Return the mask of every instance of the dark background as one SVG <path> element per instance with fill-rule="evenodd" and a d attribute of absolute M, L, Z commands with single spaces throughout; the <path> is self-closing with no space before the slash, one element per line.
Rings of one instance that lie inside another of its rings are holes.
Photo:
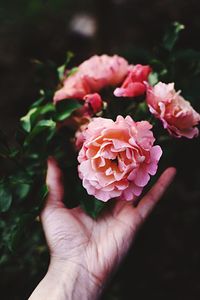
<path fill-rule="evenodd" d="M 29 105 L 35 100 L 41 82 L 36 79 L 33 60 L 39 60 L 43 62 L 55 61 L 58 65 L 63 63 L 67 49 L 75 53 L 73 64 L 77 64 L 94 54 L 119 54 L 125 56 L 131 63 L 134 57 L 142 58 L 146 50 L 152 50 L 160 41 L 167 26 L 173 21 L 179 21 L 186 26 L 178 45 L 181 49 L 190 48 L 200 51 L 200 2 L 196 0 L 185 1 L 181 0 L 161 0 L 157 1 L 133 0 L 83 0 L 51 0 L 47 1 L 32 0 L 4 1 L 0 0 L 0 7 L 0 102 L 0 128 L 7 132 L 11 140 L 16 128 L 17 121 L 26 111 Z M 177 143 L 176 150 L 169 163 L 176 166 L 178 170 L 177 176 L 171 187 L 141 230 L 129 254 L 108 288 L 103 298 L 108 299 L 158 299 L 193 300 L 200 299 L 200 219 L 199 138 L 192 141 L 185 141 L 184 148 L 181 142 Z M 45 271 L 46 267 L 45 262 L 43 267 L 38 267 L 38 274 L 30 271 L 30 264 L 21 269 L 18 274 L 16 266 L 5 272 L 6 279 L 0 281 L 0 289 L 4 295 L 2 299 L 26 299 Z M 34 255 L 34 250 L 31 257 L 33 268 L 37 268 L 38 259 Z M 200 83 L 199 94 L 195 100 L 197 104 L 195 108 L 200 112 Z"/>

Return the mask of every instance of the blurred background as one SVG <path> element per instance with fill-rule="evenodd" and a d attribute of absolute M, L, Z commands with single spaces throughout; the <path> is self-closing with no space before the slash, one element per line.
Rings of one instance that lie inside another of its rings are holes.
<path fill-rule="evenodd" d="M 155 45 L 159 44 L 166 28 L 172 21 L 178 21 L 187 27 L 182 33 L 178 46 L 181 49 L 191 48 L 200 51 L 200 2 L 196 0 L 185 1 L 181 0 L 83 0 L 27 0 L 8 1 L 0 0 L 0 92 L 0 128 L 8 134 L 11 139 L 14 134 L 19 117 L 23 115 L 29 106 L 37 98 L 39 88 L 46 85 L 45 76 L 37 77 L 36 62 L 42 62 L 50 66 L 53 61 L 59 66 L 64 62 L 67 50 L 75 53 L 72 63 L 75 65 L 95 54 L 118 54 L 123 56 L 131 62 L 143 63 L 148 52 L 154 50 Z M 199 139 L 185 142 L 183 151 L 182 143 L 178 142 L 172 158 L 168 163 L 176 166 L 178 170 L 176 178 L 169 190 L 141 230 L 129 254 L 121 267 L 112 280 L 102 299 L 112 300 L 131 299 L 142 300 L 148 298 L 156 299 L 193 300 L 200 299 L 200 192 Z M 46 271 L 48 259 L 45 255 L 38 258 L 34 249 L 30 254 L 27 249 L 28 260 L 26 256 L 20 259 L 20 265 L 16 265 L 16 257 L 8 267 L 0 270 L 1 279 L 0 283 L 1 299 L 26 299 Z M 194 98 L 195 107 L 200 113 L 200 80 L 195 85 L 196 92 Z M 186 73 L 187 80 L 191 75 Z M 34 237 L 36 245 L 38 239 Z"/>

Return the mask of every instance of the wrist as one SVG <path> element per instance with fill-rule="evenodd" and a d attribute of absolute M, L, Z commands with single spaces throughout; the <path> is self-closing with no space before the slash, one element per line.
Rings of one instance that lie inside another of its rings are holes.
<path fill-rule="evenodd" d="M 95 300 L 100 298 L 103 289 L 102 285 L 94 275 L 93 275 L 80 264 L 76 263 L 77 262 L 68 261 L 53 257 L 50 262 L 49 268 L 46 275 L 36 288 L 33 293 L 29 299 L 32 300 L 47 300 L 88 300 L 92 299 Z"/>
<path fill-rule="evenodd" d="M 103 284 L 95 276 L 95 275 L 90 273 L 81 263 L 77 262 L 63 260 L 58 258 L 52 257 L 47 274 L 47 276 L 51 277 L 51 281 L 53 278 L 57 278 L 59 288 L 63 290 L 65 297 L 64 299 L 70 299 L 74 300 L 79 299 L 85 300 L 90 299 L 99 299 L 103 288 Z"/>

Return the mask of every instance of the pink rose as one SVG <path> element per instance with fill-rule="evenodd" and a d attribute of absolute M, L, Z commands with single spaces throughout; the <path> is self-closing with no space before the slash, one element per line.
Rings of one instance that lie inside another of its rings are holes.
<path fill-rule="evenodd" d="M 72 128 L 76 130 L 76 138 L 75 136 L 76 143 L 78 146 L 79 144 L 78 149 L 80 149 L 81 142 L 77 141 L 77 137 L 80 137 L 83 130 L 90 121 L 93 116 L 102 111 L 103 107 L 103 102 L 101 96 L 97 93 L 93 93 L 95 94 L 89 94 L 87 95 L 83 98 L 84 102 L 82 106 L 74 111 L 70 117 L 65 120 L 61 122 L 57 122 L 57 128 L 59 129 L 67 126 Z"/>
<path fill-rule="evenodd" d="M 93 115 L 96 114 L 101 111 L 103 106 L 103 102 L 101 96 L 97 93 L 93 93 L 95 94 L 88 94 L 82 99 L 86 102 L 84 102 L 84 106 L 85 110 L 87 110 L 89 115 Z"/>
<path fill-rule="evenodd" d="M 81 124 L 81 120 L 84 120 L 84 122 L 85 123 L 82 123 L 76 132 L 75 137 L 75 145 L 77 150 L 80 150 L 81 146 L 82 147 L 84 139 L 83 131 L 87 128 L 88 123 L 91 121 L 91 117 L 93 116 L 102 110 L 103 104 L 103 102 L 100 95 L 97 93 L 93 93 L 95 94 L 89 94 L 84 97 L 84 99 L 85 101 L 83 106 L 75 112 L 74 116 L 74 120 L 76 120 L 77 124 Z M 85 120 L 86 120 L 88 121 L 85 122 Z M 79 119 L 79 123 L 78 121 Z"/>
<path fill-rule="evenodd" d="M 128 63 L 125 59 L 121 57 L 116 55 L 112 56 L 104 55 L 99 56 L 95 55 L 81 64 L 76 72 L 72 75 L 66 78 L 63 83 L 63 87 L 55 93 L 54 98 L 54 102 L 69 98 L 75 98 L 82 99 L 87 94 L 97 92 L 103 88 L 110 85 L 113 86 L 117 85 L 121 83 L 128 72 Z"/>
<path fill-rule="evenodd" d="M 98 199 L 103 201 L 107 201 L 112 198 L 116 197 L 128 201 L 134 199 L 141 194 L 144 186 L 148 183 L 150 176 L 155 174 L 157 170 L 157 165 L 162 153 L 160 146 L 153 146 L 154 140 L 153 134 L 151 130 L 152 126 L 148 121 L 134 122 L 130 116 L 124 117 L 118 116 L 115 122 L 113 120 L 104 118 L 95 118 L 89 123 L 87 128 L 83 133 L 83 145 L 78 156 L 78 160 L 80 164 L 78 167 L 79 175 L 88 194 L 93 195 Z"/>
<path fill-rule="evenodd" d="M 176 92 L 174 88 L 174 83 L 165 84 L 165 83 L 160 82 L 153 87 L 149 86 L 147 92 L 147 103 L 152 114 L 154 114 L 156 118 L 158 118 L 162 121 L 164 128 L 166 128 L 170 134 L 178 138 L 182 136 L 189 138 L 192 138 L 198 135 L 198 128 L 194 127 L 196 125 L 200 122 L 200 116 L 192 107 L 189 102 L 184 99 L 180 94 L 180 91 Z"/>
<path fill-rule="evenodd" d="M 114 95 L 118 97 L 134 97 L 142 95 L 146 92 L 146 86 L 145 82 L 149 79 L 148 78 L 149 75 L 152 70 L 149 66 L 145 66 L 138 64 L 130 67 L 129 73 L 127 77 L 120 88 L 116 88 L 114 92 Z"/>

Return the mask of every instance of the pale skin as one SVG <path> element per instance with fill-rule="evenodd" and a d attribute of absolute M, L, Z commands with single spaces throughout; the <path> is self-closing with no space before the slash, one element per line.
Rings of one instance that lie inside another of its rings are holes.
<path fill-rule="evenodd" d="M 176 171 L 173 167 L 166 169 L 152 188 L 140 201 L 135 208 L 131 202 L 117 201 L 96 220 L 92 219 L 79 207 L 71 209 L 66 208 L 63 202 L 64 188 L 62 182 L 62 174 L 55 160 L 51 157 L 48 161 L 47 184 L 49 188 L 49 192 L 46 203 L 41 215 L 41 219 L 50 253 L 50 264 L 46 275 L 33 292 L 28 300 L 92 300 L 101 299 L 101 294 L 109 280 L 127 253 L 139 228 L 146 219 L 173 179 Z"/>

